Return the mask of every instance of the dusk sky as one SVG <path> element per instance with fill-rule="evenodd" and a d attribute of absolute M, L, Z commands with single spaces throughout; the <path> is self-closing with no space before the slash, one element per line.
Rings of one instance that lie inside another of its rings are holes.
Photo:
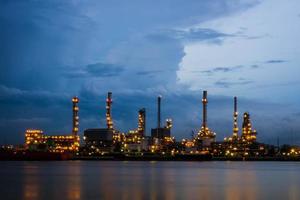
<path fill-rule="evenodd" d="M 105 127 L 105 99 L 108 91 L 113 92 L 113 118 L 116 128 L 124 132 L 137 127 L 137 111 L 145 106 L 147 114 L 147 132 L 150 136 L 150 128 L 156 126 L 156 97 L 162 94 L 162 118 L 172 118 L 174 123 L 172 134 L 178 139 L 190 136 L 192 130 L 196 131 L 201 127 L 202 113 L 201 99 L 203 90 L 208 90 L 208 126 L 217 133 L 218 141 L 232 134 L 233 118 L 233 96 L 238 96 L 239 122 L 240 130 L 242 122 L 242 113 L 248 111 L 254 126 L 258 133 L 258 142 L 275 143 L 278 136 L 281 143 L 300 144 L 300 41 L 300 0 L 203 0 L 129 1 L 67 1 L 43 0 L 21 1 L 0 0 L 0 143 L 23 143 L 25 128 L 40 128 L 47 134 L 70 134 L 72 125 L 72 96 L 79 96 L 80 134 L 87 128 Z"/>

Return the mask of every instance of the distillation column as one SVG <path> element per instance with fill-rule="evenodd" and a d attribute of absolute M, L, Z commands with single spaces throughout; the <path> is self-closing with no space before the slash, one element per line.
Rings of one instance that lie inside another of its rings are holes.
<path fill-rule="evenodd" d="M 161 98 L 163 98 L 159 95 L 157 100 L 158 102 L 157 101 L 158 106 L 157 117 L 158 122 L 157 120 L 157 128 L 160 128 L 161 126 Z"/>
<path fill-rule="evenodd" d="M 204 120 L 202 122 L 202 126 L 205 130 L 207 126 L 207 102 L 208 104 L 207 97 L 207 91 L 203 91 L 203 96 L 202 100 L 203 106 L 203 115 L 202 119 Z"/>
<path fill-rule="evenodd" d="M 138 133 L 141 134 L 139 135 L 143 137 L 145 135 L 146 125 L 146 110 L 147 109 L 143 108 L 139 110 L 138 115 Z"/>
<path fill-rule="evenodd" d="M 238 131 L 239 131 L 237 119 L 238 118 L 237 103 L 237 97 L 234 97 L 234 112 L 233 116 L 234 118 L 233 133 L 233 138 L 234 140 L 238 139 Z"/>
<path fill-rule="evenodd" d="M 107 128 L 109 129 L 113 129 L 113 123 L 111 113 L 112 97 L 112 92 L 108 92 L 107 98 L 106 101 L 106 114 Z"/>
<path fill-rule="evenodd" d="M 75 137 L 76 136 L 78 135 L 79 127 L 79 118 L 78 114 L 79 108 L 78 106 L 79 98 L 75 96 L 75 97 L 72 98 L 73 106 L 73 126 L 72 133 Z"/>

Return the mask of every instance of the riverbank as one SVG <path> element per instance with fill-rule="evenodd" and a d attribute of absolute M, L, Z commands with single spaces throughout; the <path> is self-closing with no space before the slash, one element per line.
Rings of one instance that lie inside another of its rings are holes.
<path fill-rule="evenodd" d="M 77 155 L 69 153 L 60 153 L 38 152 L 0 152 L 0 161 L 10 160 L 31 161 L 50 161 L 55 160 L 53 161 L 64 160 L 87 160 L 110 161 L 300 161 L 300 157 L 290 157 L 292 156 L 286 157 L 282 156 L 270 157 L 214 157 L 209 154 L 177 154 L 173 155 L 165 154 L 167 155 L 157 154 L 145 154 L 141 155 L 127 154 L 118 154 L 118 153 L 102 155 L 92 156 L 88 155 Z"/>

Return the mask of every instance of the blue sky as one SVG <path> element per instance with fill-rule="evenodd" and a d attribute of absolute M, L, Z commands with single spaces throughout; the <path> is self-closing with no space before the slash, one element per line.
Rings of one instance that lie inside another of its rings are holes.
<path fill-rule="evenodd" d="M 215 131 L 219 140 L 232 133 L 232 96 L 239 96 L 239 113 L 249 111 L 260 141 L 274 143 L 278 136 L 282 142 L 300 144 L 300 94 L 299 64 L 300 44 L 298 40 L 300 33 L 300 2 L 296 0 L 283 1 L 279 0 L 247 0 L 243 1 L 235 0 L 144 1 L 37 1 L 0 1 L 0 8 L 0 111 L 0 143 L 23 143 L 25 128 L 41 128 L 48 134 L 70 133 L 71 127 L 71 97 L 77 95 L 80 99 L 80 129 L 105 126 L 105 97 L 108 90 L 114 93 L 113 116 L 116 127 L 124 132 L 137 127 L 137 110 L 144 106 L 147 111 L 147 130 L 155 126 L 156 96 L 163 95 L 163 118 L 172 117 L 174 122 L 173 134 L 178 138 L 189 137 L 192 130 L 200 129 L 201 122 L 201 96 L 203 90 L 208 90 L 209 99 L 208 110 L 208 126 Z M 243 118 L 239 116 L 240 126 Z"/>

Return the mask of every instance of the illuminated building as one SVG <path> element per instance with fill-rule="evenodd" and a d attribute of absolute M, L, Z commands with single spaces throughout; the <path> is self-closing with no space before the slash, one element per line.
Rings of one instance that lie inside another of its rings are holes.
<path fill-rule="evenodd" d="M 84 132 L 84 137 L 85 145 L 84 147 L 86 151 L 91 154 L 104 153 L 115 151 L 119 152 L 120 151 L 125 139 L 125 134 L 118 131 L 114 128 L 113 123 L 111 108 L 112 108 L 112 92 L 108 92 L 106 100 L 106 128 L 94 128 L 86 129 Z"/>
<path fill-rule="evenodd" d="M 145 136 L 146 124 L 146 112 L 145 108 L 143 108 L 138 111 L 138 125 L 137 129 L 133 130 L 130 130 L 128 134 L 129 135 L 133 135 L 139 137 L 140 137 L 140 138 Z"/>
<path fill-rule="evenodd" d="M 252 130 L 252 126 L 250 118 L 250 114 L 246 112 L 245 111 L 244 116 L 242 128 L 242 136 L 241 136 L 243 141 L 252 142 L 256 142 L 256 137 L 257 133 L 256 130 Z"/>
<path fill-rule="evenodd" d="M 79 136 L 69 135 L 52 135 L 50 136 L 44 135 L 42 130 L 34 129 L 27 129 L 25 133 L 25 148 L 29 150 L 40 150 L 52 152 L 71 152 L 78 151 L 79 147 Z"/>
<path fill-rule="evenodd" d="M 234 101 L 234 118 L 233 135 L 232 137 L 224 138 L 224 142 L 223 143 L 219 142 L 214 145 L 214 152 L 213 152 L 215 156 L 236 157 L 262 156 L 267 154 L 267 149 L 270 149 L 264 144 L 263 144 L 256 142 L 256 137 L 257 133 L 256 130 L 252 130 L 252 126 L 249 113 L 245 112 L 243 117 L 244 117 L 242 129 L 242 134 L 240 138 L 238 137 L 237 112 L 237 100 L 235 96 Z"/>
<path fill-rule="evenodd" d="M 80 100 L 76 97 L 75 96 L 72 100 L 73 104 L 73 123 L 72 134 L 68 135 L 44 135 L 43 131 L 42 130 L 34 129 L 27 129 L 25 133 L 25 148 L 28 150 L 40 150 L 52 152 L 74 152 L 79 150 L 79 145 L 80 139 L 78 135 L 78 128 L 79 124 L 78 109 L 79 111 L 77 104 Z"/>
<path fill-rule="evenodd" d="M 93 154 L 93 153 L 97 154 L 98 153 L 107 153 L 112 151 L 113 149 L 113 141 L 118 139 L 115 134 L 111 112 L 112 100 L 112 93 L 108 92 L 106 100 L 106 128 L 92 128 L 84 130 L 84 136 L 83 138 L 85 143 L 85 147 L 89 153 Z"/>
<path fill-rule="evenodd" d="M 207 97 L 207 91 L 203 91 L 203 96 L 202 100 L 203 108 L 203 113 L 202 124 L 201 128 L 198 133 L 196 137 L 196 143 L 197 143 L 200 150 L 210 150 L 211 148 L 212 143 L 216 141 L 215 140 L 216 134 L 208 128 L 207 123 L 207 102 L 208 104 Z"/>
<path fill-rule="evenodd" d="M 138 152 L 145 151 L 149 150 L 149 138 L 145 136 L 146 126 L 146 112 L 145 108 L 143 108 L 138 111 L 138 128 L 134 130 L 130 130 L 125 136 L 125 138 L 123 141 L 123 148 L 122 146 L 123 151 L 128 152 Z"/>
<path fill-rule="evenodd" d="M 85 143 L 85 147 L 90 151 L 88 152 L 99 153 L 108 153 L 112 151 L 113 149 L 112 145 L 113 141 L 113 131 L 112 129 L 102 128 L 96 128 L 92 129 L 88 129 L 84 131 L 84 136 L 83 138 Z"/>
<path fill-rule="evenodd" d="M 29 148 L 30 145 L 35 144 L 37 145 L 38 144 L 42 143 L 43 137 L 43 132 L 42 130 L 34 129 L 27 129 L 25 133 L 25 144 L 26 148 Z"/>
<path fill-rule="evenodd" d="M 167 129 L 171 129 L 173 125 L 172 120 L 173 119 L 169 118 L 167 120 L 166 118 L 166 123 L 165 128 Z"/>

